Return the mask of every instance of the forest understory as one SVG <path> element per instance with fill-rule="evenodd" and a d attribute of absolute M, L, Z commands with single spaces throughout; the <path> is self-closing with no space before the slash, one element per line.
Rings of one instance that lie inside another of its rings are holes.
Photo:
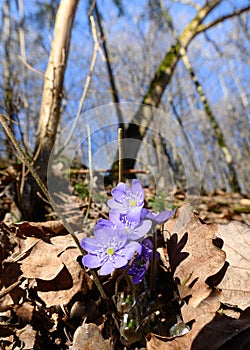
<path fill-rule="evenodd" d="M 185 191 L 175 190 L 169 197 L 165 194 L 155 197 L 153 188 L 145 188 L 145 207 L 154 211 L 160 211 L 171 205 L 177 208 L 175 215 L 162 226 L 157 228 L 157 245 L 160 256 L 157 265 L 154 287 L 150 278 L 151 268 L 147 270 L 144 280 L 134 289 L 123 275 L 122 271 L 118 270 L 111 275 L 98 277 L 107 298 L 102 297 L 89 270 L 84 268 L 81 262 L 81 254 L 70 234 L 52 211 L 43 222 L 21 221 L 15 189 L 18 183 L 17 169 L 12 166 L 1 170 L 0 181 L 0 233 L 1 237 L 0 260 L 1 287 L 0 294 L 0 349 L 116 349 L 179 349 L 206 350 L 245 349 L 249 348 L 250 330 L 249 246 L 250 220 L 250 198 L 239 193 L 227 193 L 220 190 L 198 196 L 197 207 L 193 209 L 185 200 Z M 91 235 L 98 219 L 108 218 L 109 209 L 105 202 L 88 198 L 82 187 L 76 186 L 73 195 L 62 197 L 60 209 L 72 227 L 77 232 L 78 240 Z M 106 191 L 110 195 L 111 186 Z"/>

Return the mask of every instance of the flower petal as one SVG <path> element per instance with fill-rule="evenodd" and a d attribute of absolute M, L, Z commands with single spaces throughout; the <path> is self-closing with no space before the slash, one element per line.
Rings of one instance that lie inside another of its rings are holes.
<path fill-rule="evenodd" d="M 140 198 L 140 203 L 137 204 L 142 205 L 144 200 L 144 192 L 141 184 L 139 180 L 135 179 L 133 181 L 132 179 L 131 192 L 134 194 L 136 194 L 136 196 L 139 200 Z"/>
<path fill-rule="evenodd" d="M 121 224 L 120 218 L 121 216 L 120 211 L 113 209 L 111 209 L 109 213 L 109 215 L 110 221 L 116 225 L 118 224 L 118 226 L 120 222 Z"/>
<path fill-rule="evenodd" d="M 111 192 L 111 194 L 115 200 L 121 203 L 122 203 L 126 194 L 126 190 L 127 191 L 129 190 L 128 186 L 123 183 L 119 183 L 116 188 L 114 188 Z"/>
<path fill-rule="evenodd" d="M 107 205 L 112 209 L 120 211 L 120 212 L 125 214 L 126 213 L 126 209 L 124 205 L 121 203 L 117 202 L 113 199 L 109 199 L 107 202 Z"/>
<path fill-rule="evenodd" d="M 149 212 L 150 214 L 150 211 L 148 209 L 144 208 L 142 208 L 140 215 L 141 213 L 141 219 L 144 219 Z"/>
<path fill-rule="evenodd" d="M 127 263 L 128 261 L 129 260 L 124 257 L 118 254 L 120 253 L 118 251 L 115 255 L 115 257 L 113 261 L 113 265 L 115 268 L 119 268 L 124 267 Z"/>
<path fill-rule="evenodd" d="M 82 258 L 82 262 L 84 266 L 91 268 L 96 268 L 101 266 L 102 265 L 102 261 L 99 260 L 97 255 L 88 254 L 86 255 Z"/>
<path fill-rule="evenodd" d="M 116 188 L 115 187 L 112 191 L 116 189 L 120 191 L 123 192 L 125 192 L 129 190 L 129 187 L 123 182 L 119 182 L 116 187 Z"/>
<path fill-rule="evenodd" d="M 113 222 L 109 221 L 111 220 L 103 219 L 99 219 L 94 229 L 94 231 L 95 231 L 101 228 L 106 227 L 113 227 Z"/>
<path fill-rule="evenodd" d="M 132 280 L 134 284 L 137 284 L 141 282 L 145 274 L 146 270 L 146 265 L 145 263 L 145 267 L 144 267 L 136 274 L 132 277 Z"/>
<path fill-rule="evenodd" d="M 149 231 L 152 225 L 152 222 L 149 220 L 145 220 L 140 225 L 136 227 L 129 233 L 128 238 L 130 240 L 137 240 L 143 238 Z"/>
<path fill-rule="evenodd" d="M 138 206 L 134 207 L 135 208 L 129 210 L 127 214 L 127 217 L 128 221 L 133 222 L 138 222 L 140 221 L 142 206 Z"/>
<path fill-rule="evenodd" d="M 108 259 L 102 266 L 99 272 L 100 275 L 107 275 L 111 273 L 115 270 L 115 268 L 112 263 L 111 260 Z"/>
<path fill-rule="evenodd" d="M 168 210 L 167 210 L 157 214 L 149 212 L 146 214 L 146 218 L 150 219 L 158 223 L 159 224 L 164 222 L 168 220 L 174 213 L 174 211 Z"/>
<path fill-rule="evenodd" d="M 133 257 L 135 252 L 138 252 L 138 254 L 141 254 L 141 250 L 142 250 L 141 244 L 138 244 L 140 243 L 134 241 L 130 241 L 129 243 L 125 245 L 125 246 L 116 253 L 124 257 L 128 260 L 129 260 Z"/>
<path fill-rule="evenodd" d="M 91 238 L 87 237 L 88 238 L 83 238 L 80 243 L 83 249 L 89 252 L 92 252 L 98 249 L 100 249 L 99 245 L 98 244 L 98 243 L 95 238 Z"/>

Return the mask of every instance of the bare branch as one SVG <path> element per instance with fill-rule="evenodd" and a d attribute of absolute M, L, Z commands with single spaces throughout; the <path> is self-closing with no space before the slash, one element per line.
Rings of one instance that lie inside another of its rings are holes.
<path fill-rule="evenodd" d="M 92 54 L 89 72 L 88 76 L 87 76 L 85 84 L 82 95 L 80 99 L 76 116 L 74 123 L 64 144 L 62 148 L 58 151 L 57 156 L 62 152 L 69 143 L 74 132 L 81 114 L 82 108 L 87 95 L 92 78 L 96 61 L 98 51 L 100 50 L 100 46 L 99 45 L 98 40 L 95 23 L 93 15 L 89 15 L 91 16 L 89 17 L 91 30 L 94 43 L 93 53 Z"/>
<path fill-rule="evenodd" d="M 45 78 L 45 75 L 41 72 L 33 67 L 25 60 L 24 59 L 23 57 L 19 55 L 18 57 L 26 67 L 35 73 L 43 78 Z"/>
<path fill-rule="evenodd" d="M 197 10 L 197 11 L 200 10 L 201 6 L 193 1 L 189 0 L 173 0 L 174 3 L 179 3 L 184 5 L 188 5 L 191 6 Z"/>
<path fill-rule="evenodd" d="M 246 12 L 250 10 L 250 5 L 246 6 L 246 7 L 236 10 L 233 12 L 229 14 L 227 14 L 223 16 L 219 17 L 213 21 L 209 23 L 204 24 L 200 24 L 197 29 L 196 33 L 198 34 L 205 31 L 222 22 L 233 17 L 241 15 L 241 14 Z"/>

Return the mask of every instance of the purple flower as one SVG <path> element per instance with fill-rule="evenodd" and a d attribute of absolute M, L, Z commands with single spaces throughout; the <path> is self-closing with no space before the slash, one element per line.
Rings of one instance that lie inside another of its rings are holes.
<path fill-rule="evenodd" d="M 137 284 L 141 282 L 145 274 L 145 273 L 149 266 L 149 261 L 153 259 L 153 245 L 151 240 L 147 238 L 147 239 L 143 240 L 141 247 L 142 247 L 140 255 L 136 257 L 132 264 L 128 270 L 128 274 L 132 276 L 132 280 L 134 284 Z M 159 258 L 159 254 L 157 251 L 157 258 Z M 123 268 L 126 269 L 126 266 Z"/>
<path fill-rule="evenodd" d="M 158 213 L 153 213 L 148 210 L 148 209 L 143 208 L 141 212 L 141 216 L 144 220 L 144 218 L 149 219 L 157 223 L 157 224 L 161 224 L 165 222 L 173 215 L 175 211 L 168 210 Z"/>
<path fill-rule="evenodd" d="M 145 236 L 149 231 L 151 229 L 152 223 L 150 220 L 132 220 L 130 216 L 130 218 L 125 214 L 121 214 L 117 211 L 111 209 L 109 216 L 111 221 L 117 227 L 121 227 L 122 225 L 125 229 L 128 235 L 128 240 L 139 240 Z"/>
<path fill-rule="evenodd" d="M 113 199 L 108 200 L 108 204 L 111 209 L 117 211 L 121 214 L 127 214 L 129 220 L 138 220 L 140 217 L 141 210 L 144 204 L 144 193 L 143 189 L 139 180 L 133 179 L 130 187 L 124 183 L 120 182 L 111 192 Z"/>
<path fill-rule="evenodd" d="M 135 252 L 141 253 L 141 245 L 137 242 L 127 240 L 128 236 L 124 227 L 113 227 L 112 225 L 106 226 L 97 225 L 94 231 L 94 238 L 86 238 L 82 239 L 81 246 L 89 253 L 83 257 L 82 261 L 84 266 L 91 268 L 96 268 L 101 267 L 100 271 L 100 275 L 107 275 L 113 272 L 116 268 L 120 268 L 126 265 L 133 256 Z"/>

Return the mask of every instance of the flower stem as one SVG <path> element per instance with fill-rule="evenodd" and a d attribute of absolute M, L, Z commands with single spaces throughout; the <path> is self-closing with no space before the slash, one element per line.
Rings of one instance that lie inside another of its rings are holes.
<path fill-rule="evenodd" d="M 123 137 L 123 132 L 122 128 L 119 128 L 118 131 L 118 182 L 122 182 L 123 178 L 123 145 L 122 141 Z"/>
<path fill-rule="evenodd" d="M 156 282 L 157 264 L 157 233 L 156 229 L 153 233 L 153 258 L 151 263 L 150 280 L 150 287 L 151 291 L 154 291 L 156 287 Z"/>

